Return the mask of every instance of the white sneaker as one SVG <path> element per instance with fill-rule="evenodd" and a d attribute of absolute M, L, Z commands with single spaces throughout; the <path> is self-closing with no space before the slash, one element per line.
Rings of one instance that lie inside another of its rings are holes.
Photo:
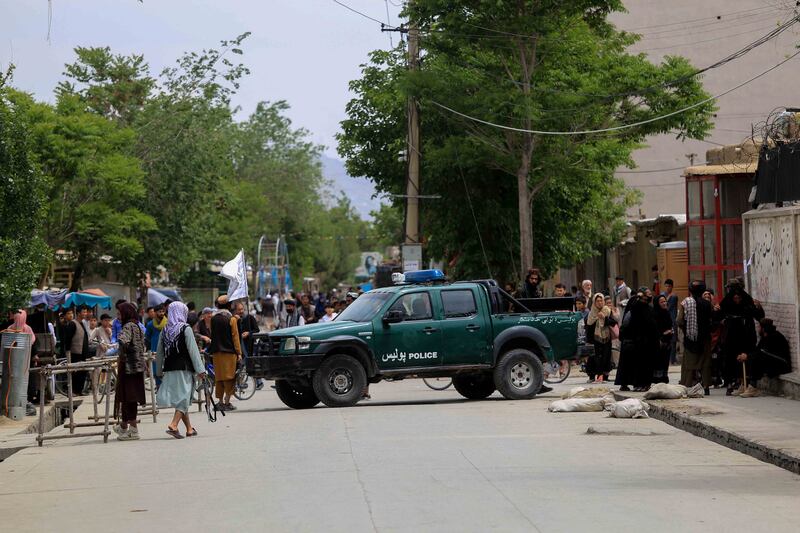
<path fill-rule="evenodd" d="M 138 429 L 133 427 L 130 427 L 122 433 L 117 437 L 119 441 L 140 440 Z"/>
<path fill-rule="evenodd" d="M 114 424 L 112 427 L 113 432 L 119 436 L 120 435 L 124 432 L 124 431 L 119 424 Z"/>

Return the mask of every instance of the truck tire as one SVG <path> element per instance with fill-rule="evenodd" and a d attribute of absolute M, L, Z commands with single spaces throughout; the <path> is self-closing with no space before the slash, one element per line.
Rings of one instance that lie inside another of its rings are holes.
<path fill-rule="evenodd" d="M 458 374 L 453 377 L 453 384 L 455 389 L 463 396 L 468 399 L 475 400 L 485 399 L 491 395 L 496 389 L 490 372 L 472 372 L 470 373 Z"/>
<path fill-rule="evenodd" d="M 542 363 L 534 353 L 525 349 L 512 349 L 501 356 L 494 370 L 494 384 L 499 392 L 507 399 L 515 400 L 533 398 L 540 390 L 543 384 L 544 372 Z"/>
<path fill-rule="evenodd" d="M 275 390 L 279 398 L 284 404 L 293 409 L 308 409 L 317 405 L 320 401 L 311 386 L 305 387 L 294 385 L 287 380 L 279 379 L 275 381 Z"/>
<path fill-rule="evenodd" d="M 363 392 L 367 385 L 366 371 L 360 362 L 348 355 L 336 354 L 323 360 L 320 366 L 314 373 L 312 379 L 314 391 L 319 399 L 326 405 L 330 407 L 346 407 L 354 405 L 362 398 Z"/>

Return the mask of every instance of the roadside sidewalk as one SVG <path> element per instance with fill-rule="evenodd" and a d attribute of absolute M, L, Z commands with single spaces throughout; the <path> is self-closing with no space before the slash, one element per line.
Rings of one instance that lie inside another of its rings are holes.
<path fill-rule="evenodd" d="M 766 395 L 754 398 L 741 398 L 733 396 L 725 396 L 725 389 L 712 389 L 711 395 L 703 398 L 675 400 L 647 400 L 650 406 L 650 416 L 673 426 L 800 475 L 800 402 L 786 398 Z M 643 393 L 613 391 L 616 396 L 622 398 L 641 398 Z M 679 382 L 679 373 L 670 372 L 670 383 Z"/>

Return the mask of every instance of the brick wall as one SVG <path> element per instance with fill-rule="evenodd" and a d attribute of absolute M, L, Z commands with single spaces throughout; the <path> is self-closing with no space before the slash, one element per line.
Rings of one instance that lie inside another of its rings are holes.
<path fill-rule="evenodd" d="M 798 320 L 800 311 L 800 307 L 796 304 L 787 304 L 768 302 L 761 302 L 765 312 L 766 317 L 773 320 L 777 328 L 788 340 L 791 348 L 792 358 L 792 367 L 794 372 L 800 370 L 800 360 L 798 354 L 798 344 L 800 341 L 800 336 L 798 330 Z"/>

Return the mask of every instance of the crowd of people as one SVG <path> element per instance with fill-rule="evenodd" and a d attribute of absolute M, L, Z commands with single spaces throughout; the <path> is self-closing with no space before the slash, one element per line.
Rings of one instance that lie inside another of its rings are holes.
<path fill-rule="evenodd" d="M 357 297 L 358 293 L 350 292 L 341 297 L 335 292 L 307 294 L 287 293 L 282 299 L 276 294 L 260 297 L 247 308 L 244 300 L 230 302 L 224 294 L 215 301 L 215 307 L 205 307 L 198 312 L 194 303 L 166 301 L 162 304 L 141 309 L 133 303 L 122 300 L 115 302 L 116 318 L 104 312 L 97 317 L 92 308 L 84 306 L 59 310 L 54 322 L 50 322 L 44 306 L 38 307 L 29 315 L 23 310 L 9 315 L 7 321 L 0 328 L 13 332 L 49 334 L 60 358 L 70 362 L 81 362 L 93 357 L 118 356 L 115 406 L 121 421 L 113 428 L 121 441 L 139 439 L 136 422 L 138 406 L 146 404 L 144 382 L 147 351 L 156 354 L 153 366 L 159 407 L 175 407 L 175 415 L 166 432 L 177 439 L 197 435 L 188 415 L 195 383 L 205 378 L 207 362 L 213 362 L 217 408 L 231 412 L 237 408 L 232 402 L 236 370 L 246 356 L 253 353 L 255 333 L 332 320 Z M 74 372 L 69 375 L 75 395 L 91 394 L 91 381 L 89 372 Z M 28 394 L 29 414 L 34 414 L 39 392 L 31 379 Z M 36 367 L 39 362 L 34 348 L 31 363 Z M 181 421 L 186 428 L 183 434 L 177 429 Z M 263 382 L 258 380 L 257 389 L 263 388 Z"/>
<path fill-rule="evenodd" d="M 337 290 L 329 293 L 315 291 L 310 293 L 300 293 L 290 292 L 282 298 L 277 292 L 268 294 L 263 297 L 258 297 L 254 303 L 253 309 L 259 323 L 268 331 L 276 329 L 320 322 L 327 322 L 332 320 L 358 297 L 361 292 L 345 292 L 342 296 Z"/>
<path fill-rule="evenodd" d="M 688 297 L 681 299 L 675 294 L 673 279 L 665 280 L 659 293 L 648 287 L 641 287 L 635 291 L 628 287 L 623 276 L 616 276 L 614 287 L 604 292 L 594 292 L 592 280 L 585 280 L 570 292 L 561 282 L 555 285 L 552 297 L 574 297 L 575 310 L 582 313 L 586 343 L 594 346 L 593 354 L 586 359 L 584 367 L 591 383 L 607 383 L 613 364 L 613 348 L 618 347 L 619 355 L 614 382 L 623 391 L 647 391 L 653 383 L 669 383 L 669 366 L 678 363 L 678 346 L 682 351 L 680 384 L 691 387 L 699 383 L 709 396 L 711 387 L 725 388 L 727 395 L 750 397 L 761 395 L 756 385 L 763 376 L 774 377 L 791 371 L 789 343 L 770 318 L 765 318 L 763 307 L 746 292 L 740 279 L 730 279 L 723 298 L 719 301 L 713 291 L 700 280 L 691 282 Z M 536 269 L 530 269 L 519 292 L 511 285 L 506 285 L 506 291 L 518 298 L 541 298 L 543 294 L 541 273 Z"/>
<path fill-rule="evenodd" d="M 89 307 L 61 309 L 54 324 L 48 322 L 44 307 L 10 314 L 0 328 L 8 332 L 50 335 L 61 357 L 73 363 L 93 357 L 118 356 L 118 377 L 115 405 L 121 419 L 114 429 L 120 440 L 138 440 L 137 407 L 146 403 L 144 388 L 146 352 L 156 353 L 153 370 L 157 380 L 159 406 L 176 408 L 166 432 L 177 439 L 197 435 L 188 414 L 197 381 L 205 378 L 207 361 L 213 361 L 218 409 L 232 411 L 235 373 L 239 364 L 253 351 L 255 333 L 332 320 L 360 295 L 350 291 L 342 297 L 335 293 L 268 294 L 257 299 L 248 310 L 242 300 L 230 302 L 225 294 L 217 299 L 214 306 L 197 311 L 194 303 L 170 302 L 140 310 L 135 304 L 120 299 L 116 304 L 116 319 L 104 312 L 97 318 Z M 791 371 L 789 343 L 765 314 L 761 303 L 749 296 L 740 279 L 731 279 L 721 300 L 701 281 L 690 282 L 689 296 L 681 300 L 675 293 L 673 280 L 666 279 L 659 293 L 647 287 L 631 290 L 621 275 L 616 277 L 614 288 L 596 293 L 591 279 L 569 290 L 561 283 L 555 285 L 552 297 L 573 298 L 575 310 L 582 314 L 586 344 L 593 345 L 593 352 L 585 361 L 584 368 L 591 383 L 608 383 L 614 364 L 613 350 L 619 351 L 614 382 L 623 391 L 645 391 L 654 383 L 669 383 L 669 365 L 678 363 L 677 353 L 682 352 L 680 383 L 690 388 L 699 383 L 707 396 L 711 387 L 724 387 L 728 395 L 751 397 L 761 395 L 755 384 L 764 376 L 773 377 Z M 519 292 L 509 283 L 504 289 L 517 298 L 541 298 L 544 294 L 540 271 L 531 268 Z M 72 387 L 76 394 L 89 394 L 88 372 L 71 373 Z M 38 402 L 35 380 L 30 380 L 28 402 Z M 182 434 L 177 426 L 182 421 L 186 431 Z M 38 364 L 34 351 L 32 366 Z"/>

